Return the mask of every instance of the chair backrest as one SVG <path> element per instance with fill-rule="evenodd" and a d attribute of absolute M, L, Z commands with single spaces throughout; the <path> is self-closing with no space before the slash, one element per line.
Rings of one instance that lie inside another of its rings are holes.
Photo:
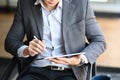
<path fill-rule="evenodd" d="M 105 75 L 96 75 L 98 76 L 94 76 L 93 79 L 94 80 L 111 80 L 109 76 Z"/>
<path fill-rule="evenodd" d="M 6 69 L 2 75 L 0 79 L 1 80 L 12 80 L 14 79 L 9 79 L 14 77 L 18 74 L 17 73 L 15 69 L 15 67 L 16 67 L 18 63 L 18 59 L 14 57 L 13 57 L 9 64 L 8 65 Z M 12 76 L 11 77 L 11 75 L 12 75 Z"/>

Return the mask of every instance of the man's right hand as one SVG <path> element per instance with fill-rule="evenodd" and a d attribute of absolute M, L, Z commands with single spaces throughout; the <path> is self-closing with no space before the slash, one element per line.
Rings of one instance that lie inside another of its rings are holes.
<path fill-rule="evenodd" d="M 34 40 L 30 41 L 29 46 L 25 48 L 23 52 L 23 56 L 28 56 L 26 55 L 34 56 L 38 54 L 43 52 L 45 48 L 45 46 L 44 41 L 39 41 L 41 40 L 32 39 Z"/>

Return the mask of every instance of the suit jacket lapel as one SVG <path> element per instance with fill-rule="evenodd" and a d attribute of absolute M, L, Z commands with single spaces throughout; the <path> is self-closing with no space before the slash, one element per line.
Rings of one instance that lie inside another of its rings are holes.
<path fill-rule="evenodd" d="M 83 12 L 83 10 L 84 8 L 82 8 L 82 6 L 83 4 L 82 4 L 82 0 L 81 3 L 78 4 L 81 5 L 81 7 L 79 8 L 79 12 L 77 12 L 77 9 L 76 10 L 77 6 L 75 5 L 77 2 L 74 1 L 74 0 L 63 0 L 63 14 L 62 14 L 63 16 L 62 16 L 62 24 L 63 24 L 63 28 L 67 28 L 67 27 L 70 27 L 71 24 L 73 24 L 74 22 L 79 21 L 83 18 L 83 16 L 84 16 L 82 12 Z M 78 13 L 76 14 L 76 12 Z M 79 15 L 77 15 L 79 13 Z M 77 16 L 76 15 L 77 15 Z"/>
<path fill-rule="evenodd" d="M 34 5 L 34 0 L 33 3 L 32 9 L 35 20 L 35 21 L 37 25 L 38 32 L 41 34 L 39 36 L 42 40 L 43 38 L 43 21 L 42 14 L 41 5 L 40 4 L 38 5 Z"/>
<path fill-rule="evenodd" d="M 63 0 L 63 1 L 62 5 L 63 4 L 62 8 L 63 6 L 62 17 L 62 22 L 63 36 L 64 42 L 66 42 L 65 47 L 66 53 L 70 53 L 69 46 L 67 44 L 67 34 L 66 36 L 67 32 L 67 28 L 69 28 L 71 23 L 71 18 L 73 13 L 75 9 L 73 8 L 75 8 L 73 4 L 71 4 L 71 1 L 73 0 Z"/>
<path fill-rule="evenodd" d="M 72 22 L 71 18 L 73 13 L 75 9 L 75 5 L 71 4 L 71 1 L 73 0 L 63 0 L 63 5 L 62 18 L 62 25 L 63 29 L 65 29 L 70 26 L 71 21 L 70 23 L 71 20 Z M 35 20 L 36 24 L 37 24 L 37 28 L 40 34 L 41 39 L 43 39 L 43 21 L 42 14 L 41 5 L 40 4 L 38 5 L 34 5 L 34 1 L 33 0 L 32 9 Z M 64 34 L 63 33 L 63 35 L 64 35 Z"/>
<path fill-rule="evenodd" d="M 65 27 L 66 25 L 69 25 L 70 24 L 71 18 L 74 11 L 75 9 L 74 9 L 75 8 L 75 5 L 71 4 L 71 2 L 72 0 L 63 0 L 63 16 L 62 16 L 62 23 L 63 23 L 63 27 Z M 64 25 L 65 25 L 65 26 Z"/>

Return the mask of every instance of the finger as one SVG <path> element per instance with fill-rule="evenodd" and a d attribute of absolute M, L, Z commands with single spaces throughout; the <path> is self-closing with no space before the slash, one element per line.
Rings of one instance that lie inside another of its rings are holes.
<path fill-rule="evenodd" d="M 40 47 L 45 48 L 45 45 L 43 39 L 42 41 L 40 40 L 34 40 L 37 42 L 35 43 L 39 45 L 37 46 L 42 46 Z"/>
<path fill-rule="evenodd" d="M 56 58 L 51 58 L 53 59 L 48 59 L 51 61 L 57 64 L 65 64 L 66 66 L 67 63 L 61 60 Z"/>
<path fill-rule="evenodd" d="M 80 62 L 80 55 L 76 55 L 78 56 L 74 56 L 70 58 L 69 59 L 69 64 L 72 65 L 78 65 Z"/>
<path fill-rule="evenodd" d="M 30 57 L 31 55 L 32 57 L 36 55 L 32 53 L 30 53 Z"/>
<path fill-rule="evenodd" d="M 39 52 L 39 53 L 43 52 L 44 48 L 45 47 L 41 47 L 43 46 L 39 45 L 37 41 L 39 40 L 34 40 L 32 41 L 31 41 L 29 46 L 35 51 Z"/>
<path fill-rule="evenodd" d="M 80 58 L 80 55 L 77 55 L 74 57 L 79 58 Z"/>
<path fill-rule="evenodd" d="M 36 45 L 36 47 L 37 47 L 43 52 L 45 49 L 45 44 L 43 40 L 41 42 L 39 39 Z"/>
<path fill-rule="evenodd" d="M 42 50 L 38 48 L 33 45 L 29 45 L 29 49 L 32 51 L 34 51 L 38 53 L 41 53 L 42 51 Z"/>
<path fill-rule="evenodd" d="M 57 58 L 57 59 L 62 61 L 69 65 L 75 65 L 79 64 L 79 61 L 80 55 L 76 55 L 78 56 L 74 56 L 70 58 Z"/>
<path fill-rule="evenodd" d="M 57 58 L 58 61 L 61 61 L 62 64 L 69 65 L 69 58 Z"/>
<path fill-rule="evenodd" d="M 37 47 L 43 47 L 44 49 L 44 43 L 43 45 L 42 41 L 34 39 L 35 40 L 31 41 L 31 45 L 32 44 Z"/>
<path fill-rule="evenodd" d="M 30 56 L 34 56 L 38 54 L 39 53 L 35 51 L 30 48 L 28 48 L 29 54 Z"/>

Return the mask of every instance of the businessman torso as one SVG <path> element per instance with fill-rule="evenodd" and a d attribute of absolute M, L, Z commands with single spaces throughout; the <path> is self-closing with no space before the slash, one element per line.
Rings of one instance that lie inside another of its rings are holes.
<path fill-rule="evenodd" d="M 102 34 L 98 28 L 95 28 L 99 26 L 96 23 L 95 18 L 93 13 L 89 7 L 88 0 L 63 0 L 62 20 L 62 31 L 64 44 L 66 53 L 68 54 L 80 52 L 85 50 L 86 45 L 86 41 L 85 39 L 86 35 L 91 41 L 92 39 L 91 37 L 98 39 L 104 42 L 104 38 L 103 38 Z M 43 21 L 42 14 L 41 5 L 34 5 L 34 4 L 36 0 L 20 0 L 18 4 L 18 10 L 15 17 L 14 22 L 12 26 L 11 30 L 8 34 L 8 39 L 7 37 L 6 42 L 9 41 L 9 44 L 14 45 L 12 49 L 7 49 L 9 52 L 16 56 L 17 56 L 17 49 L 23 45 L 25 43 L 22 43 L 23 38 L 26 34 L 27 40 L 25 44 L 27 44 L 28 45 L 31 40 L 32 40 L 34 35 L 38 35 L 37 36 L 41 41 L 43 38 Z M 86 80 L 86 77 L 91 73 L 87 74 L 91 69 L 88 70 L 88 66 L 89 65 L 90 68 L 91 65 L 88 64 L 80 67 L 78 66 L 72 66 L 73 71 L 75 74 L 78 80 Z M 95 62 L 96 57 L 104 50 L 99 50 L 98 52 L 96 48 L 96 52 L 95 55 L 88 57 L 91 54 L 88 54 L 86 55 L 88 59 L 90 61 L 89 63 Z M 94 32 L 89 28 L 94 28 L 95 30 L 95 34 L 91 33 Z M 100 38 L 96 38 L 96 34 L 101 36 Z M 87 51 L 91 50 L 91 51 L 93 50 L 88 47 Z M 17 42 L 13 37 L 18 39 Z M 8 46 L 7 48 L 11 47 L 8 44 Z M 94 44 L 90 45 L 92 46 L 92 45 L 94 46 Z M 90 16 L 87 15 L 89 14 Z M 90 25 L 92 26 L 89 26 Z M 9 37 L 10 36 L 12 37 Z M 12 43 L 14 44 L 11 44 Z M 95 50 L 94 48 L 93 49 Z M 91 59 L 92 58 L 94 59 Z"/>

